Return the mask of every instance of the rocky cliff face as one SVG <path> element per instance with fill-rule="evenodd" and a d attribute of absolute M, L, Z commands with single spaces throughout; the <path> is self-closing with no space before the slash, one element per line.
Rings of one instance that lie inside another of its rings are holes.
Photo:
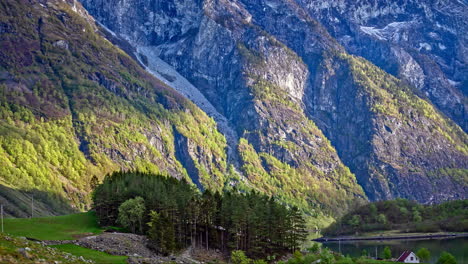
<path fill-rule="evenodd" d="M 203 1 L 125 1 L 83 0 L 83 4 L 98 21 L 132 44 L 138 50 L 137 55 L 150 66 L 156 56 L 188 81 L 216 110 L 215 120 L 225 120 L 237 136 L 227 142 L 233 151 L 232 160 L 254 186 L 268 193 L 281 195 L 304 204 L 325 206 L 334 210 L 362 195 L 348 166 L 371 199 L 409 198 L 424 202 L 436 202 L 448 199 L 467 198 L 467 136 L 461 129 L 437 110 L 430 102 L 465 128 L 465 96 L 461 91 L 465 84 L 466 60 L 463 49 L 465 25 L 453 33 L 454 20 L 443 20 L 453 11 L 441 10 L 438 2 L 430 5 L 413 1 L 395 7 L 383 0 L 367 4 L 361 0 L 355 8 L 343 2 L 297 1 L 288 0 L 242 1 L 207 0 Z M 409 34 L 419 28 L 411 23 L 393 24 L 400 19 L 416 20 L 415 10 L 423 12 L 420 17 L 430 19 L 431 23 L 417 22 L 426 30 L 420 35 Z M 443 43 L 420 39 L 427 36 L 448 37 L 457 51 L 440 48 Z M 363 56 L 383 68 L 385 72 L 363 59 L 348 55 L 349 53 Z M 169 76 L 166 83 L 178 82 Z"/>
<path fill-rule="evenodd" d="M 420 96 L 426 97 L 433 103 L 445 114 L 451 118 L 466 131 L 468 129 L 466 96 L 468 91 L 468 55 L 467 42 L 468 25 L 466 19 L 468 15 L 467 2 L 455 0 L 433 1 L 407 0 L 403 1 L 390 1 L 380 0 L 376 1 L 362 0 L 351 2 L 347 1 L 305 0 L 299 0 L 300 4 L 305 7 L 309 14 L 319 20 L 348 52 L 364 57 L 389 73 L 404 80 L 415 88 Z"/>
<path fill-rule="evenodd" d="M 427 102 L 413 94 L 410 88 L 403 82 L 390 76 L 365 60 L 348 55 L 340 55 L 327 57 L 319 68 L 312 94 L 319 95 L 309 97 L 311 115 L 321 122 L 324 131 L 335 145 L 343 160 L 356 175 L 371 199 L 390 199 L 396 197 L 410 197 L 419 201 L 432 202 L 443 200 L 464 198 L 466 167 L 466 134 L 452 122 L 444 118 Z M 329 105 L 325 107 L 317 107 L 321 101 L 328 101 Z M 447 192 L 448 187 L 451 191 Z"/>
<path fill-rule="evenodd" d="M 83 2 L 99 21 L 134 45 L 142 61 L 147 61 L 147 67 L 158 75 L 154 56 L 158 56 L 189 81 L 216 110 L 215 120 L 226 120 L 237 136 L 234 141 L 227 141 L 233 150 L 231 161 L 246 178 L 250 186 L 306 208 L 312 208 L 334 212 L 343 211 L 357 200 L 363 200 L 365 196 L 355 177 L 341 161 L 334 149 L 322 133 L 306 115 L 301 105 L 309 74 L 308 65 L 293 51 L 257 25 L 251 23 L 252 16 L 242 3 L 228 1 L 184 2 L 161 2 L 133 1 L 121 6 L 116 2 L 96 2 Z M 169 85 L 175 85 L 181 78 L 173 74 L 176 79 L 166 79 Z M 187 93 L 187 97 L 200 102 L 200 98 L 193 98 L 193 93 Z M 116 12 L 111 12 L 112 6 L 117 7 Z M 330 37 L 331 46 L 337 44 Z M 198 104 L 203 109 L 207 105 Z"/>

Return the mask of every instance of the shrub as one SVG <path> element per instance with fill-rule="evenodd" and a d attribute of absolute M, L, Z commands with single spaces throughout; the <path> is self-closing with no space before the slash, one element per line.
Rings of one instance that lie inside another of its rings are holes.
<path fill-rule="evenodd" d="M 383 254 L 383 258 L 386 259 L 391 259 L 392 257 L 391 251 L 389 247 L 387 245 L 384 249 Z"/>
<path fill-rule="evenodd" d="M 449 253 L 444 251 L 441 255 L 436 264 L 456 264 L 457 262 L 455 258 L 452 254 Z"/>
<path fill-rule="evenodd" d="M 236 250 L 231 252 L 231 260 L 232 264 L 249 264 L 253 261 L 247 257 L 243 251 L 239 250 Z"/>
<path fill-rule="evenodd" d="M 417 252 L 416 254 L 420 259 L 422 262 L 426 262 L 429 261 L 430 257 L 430 251 L 426 248 L 420 248 Z"/>

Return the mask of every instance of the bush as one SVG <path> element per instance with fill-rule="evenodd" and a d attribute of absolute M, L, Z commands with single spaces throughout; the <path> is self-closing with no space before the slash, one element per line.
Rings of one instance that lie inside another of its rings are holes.
<path fill-rule="evenodd" d="M 428 262 L 430 258 L 430 253 L 428 249 L 426 248 L 420 248 L 417 252 L 416 254 L 420 259 L 423 262 Z"/>
<path fill-rule="evenodd" d="M 354 264 L 354 260 L 353 262 L 352 258 L 348 257 L 344 257 L 342 258 L 335 263 L 338 264 Z"/>
<path fill-rule="evenodd" d="M 321 245 L 320 243 L 315 243 L 311 246 L 313 247 L 308 248 L 308 252 L 314 254 L 318 253 L 320 251 Z"/>
<path fill-rule="evenodd" d="M 391 259 L 392 257 L 391 251 L 389 247 L 387 245 L 384 249 L 383 254 L 383 259 Z"/>
<path fill-rule="evenodd" d="M 239 250 L 236 250 L 231 252 L 231 260 L 232 264 L 249 264 L 253 261 L 247 257 L 243 251 Z"/>
<path fill-rule="evenodd" d="M 455 258 L 452 254 L 449 253 L 444 251 L 441 255 L 436 264 L 457 264 L 457 262 Z"/>

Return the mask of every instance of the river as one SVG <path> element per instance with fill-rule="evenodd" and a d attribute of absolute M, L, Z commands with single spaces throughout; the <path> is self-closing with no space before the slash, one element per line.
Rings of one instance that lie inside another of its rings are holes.
<path fill-rule="evenodd" d="M 420 248 L 425 247 L 430 251 L 431 255 L 430 264 L 436 263 L 436 262 L 442 252 L 446 251 L 455 256 L 458 264 L 468 264 L 468 237 L 459 237 L 457 238 L 429 239 L 388 240 L 355 241 L 333 242 L 322 242 L 323 246 L 327 247 L 333 251 L 340 252 L 344 255 L 349 255 L 352 257 L 358 257 L 364 249 L 374 258 L 376 254 L 380 256 L 385 246 L 389 246 L 391 250 L 393 258 L 398 258 L 404 250 L 410 250 L 415 252 Z"/>

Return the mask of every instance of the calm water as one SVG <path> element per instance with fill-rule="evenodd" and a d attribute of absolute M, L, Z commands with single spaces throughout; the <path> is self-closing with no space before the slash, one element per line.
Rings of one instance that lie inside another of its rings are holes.
<path fill-rule="evenodd" d="M 419 248 L 424 247 L 428 249 L 431 253 L 431 258 L 430 263 L 435 263 L 443 251 L 446 251 L 454 255 L 457 260 L 458 264 L 468 264 L 468 237 L 463 237 L 459 238 L 440 239 L 420 240 L 394 240 L 372 241 L 363 241 L 333 242 L 324 242 L 323 246 L 327 247 L 336 252 L 340 252 L 345 255 L 349 255 L 352 257 L 356 257 L 360 256 L 363 249 L 365 249 L 371 256 L 375 256 L 376 250 L 379 257 L 385 246 L 390 246 L 392 253 L 392 257 L 397 258 L 405 250 L 410 250 L 416 252 Z"/>

